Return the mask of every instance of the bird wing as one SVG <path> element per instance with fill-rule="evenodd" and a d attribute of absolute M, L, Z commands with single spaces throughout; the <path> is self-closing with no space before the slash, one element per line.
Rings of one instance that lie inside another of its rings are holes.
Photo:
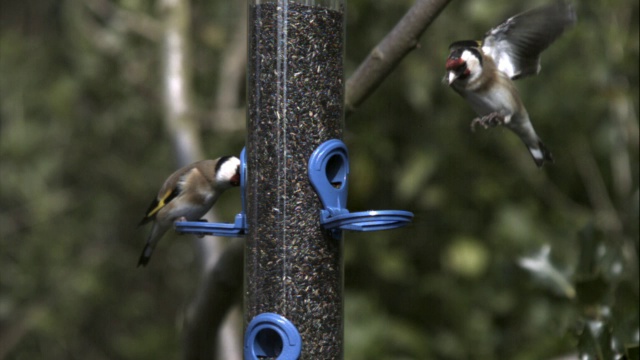
<path fill-rule="evenodd" d="M 531 75 L 536 75 L 540 70 L 540 54 L 570 26 L 576 22 L 576 14 L 572 5 L 563 1 L 555 1 L 554 3 L 527 11 L 512 17 L 486 33 L 482 45 L 483 52 L 494 60 L 499 70 L 507 74 L 511 79 L 517 79 Z"/>
<path fill-rule="evenodd" d="M 189 176 L 189 174 L 196 170 L 193 166 L 189 166 L 175 172 L 165 181 L 156 198 L 153 199 L 144 217 L 140 222 L 139 225 L 143 225 L 154 219 L 157 213 L 174 199 L 181 194 L 184 188 L 185 179 Z"/>
<path fill-rule="evenodd" d="M 143 225 L 154 219 L 157 212 L 167 205 L 168 203 L 180 194 L 180 187 L 175 187 L 175 188 L 167 191 L 160 197 L 154 198 L 149 207 L 144 218 L 140 221 L 139 225 Z"/>

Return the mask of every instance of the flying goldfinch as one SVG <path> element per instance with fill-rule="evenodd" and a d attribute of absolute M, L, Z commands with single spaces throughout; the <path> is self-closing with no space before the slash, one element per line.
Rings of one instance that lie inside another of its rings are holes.
<path fill-rule="evenodd" d="M 487 32 L 482 41 L 467 40 L 454 42 L 449 47 L 450 53 L 446 62 L 447 73 L 445 80 L 452 88 L 468 101 L 479 117 L 472 121 L 472 129 L 478 124 L 486 128 L 502 124 L 519 136 L 527 147 L 538 167 L 542 166 L 546 161 L 553 162 L 552 154 L 542 142 L 535 131 L 513 80 L 536 74 L 540 71 L 540 54 L 568 28 L 576 22 L 576 14 L 573 6 L 563 1 L 556 1 L 551 4 L 533 9 L 514 16 Z"/>
<path fill-rule="evenodd" d="M 203 160 L 184 167 L 171 174 L 165 181 L 155 198 L 151 203 L 146 214 L 139 224 L 141 226 L 153 220 L 153 225 L 146 244 L 139 259 L 138 266 L 145 266 L 149 261 L 155 247 L 164 234 L 171 228 L 176 221 L 193 221 L 198 220 L 207 213 L 217 200 L 221 193 L 229 188 L 240 184 L 240 160 L 234 156 L 226 156 L 213 160 Z"/>

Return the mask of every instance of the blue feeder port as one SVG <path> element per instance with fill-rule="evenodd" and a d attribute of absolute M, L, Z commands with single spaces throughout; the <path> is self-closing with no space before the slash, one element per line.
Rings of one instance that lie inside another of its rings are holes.
<path fill-rule="evenodd" d="M 296 327 L 288 320 L 283 316 L 273 313 L 263 313 L 256 316 L 249 324 L 245 333 L 244 350 L 244 360 L 258 360 L 262 358 L 277 358 L 277 360 L 295 360 L 299 358 L 302 347 L 302 339 Z"/>
<path fill-rule="evenodd" d="M 309 161 L 309 177 L 312 185 L 318 194 L 324 207 L 320 212 L 320 223 L 327 229 L 331 229 L 335 238 L 339 238 L 341 234 L 340 230 L 365 231 L 374 231 L 392 229 L 404 226 L 411 222 L 414 214 L 408 211 L 396 210 L 365 211 L 350 213 L 346 207 L 348 184 L 349 165 L 348 152 L 345 144 L 341 140 L 333 139 L 322 143 L 312 154 Z"/>

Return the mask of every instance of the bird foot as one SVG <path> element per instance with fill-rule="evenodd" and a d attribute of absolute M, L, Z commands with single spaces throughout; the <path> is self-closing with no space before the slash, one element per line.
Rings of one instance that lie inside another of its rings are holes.
<path fill-rule="evenodd" d="M 199 235 L 195 235 L 199 238 L 204 238 L 205 235 L 203 234 L 197 234 Z M 201 222 L 209 222 L 205 219 L 199 219 L 196 221 Z"/>
<path fill-rule="evenodd" d="M 174 224 L 178 223 L 179 222 L 183 222 L 187 221 L 186 217 L 182 216 L 182 217 L 175 219 Z"/>
<path fill-rule="evenodd" d="M 498 112 L 494 112 L 480 117 L 474 118 L 471 123 L 471 130 L 474 131 L 476 126 L 479 125 L 486 129 L 494 127 L 505 124 L 505 117 Z"/>
<path fill-rule="evenodd" d="M 185 222 L 189 220 L 186 217 L 182 216 L 182 217 L 176 219 L 175 222 L 176 223 L 181 222 Z M 202 234 L 195 234 L 198 238 L 202 238 L 206 235 Z M 202 222 L 209 222 L 205 219 L 199 219 L 195 221 Z"/>

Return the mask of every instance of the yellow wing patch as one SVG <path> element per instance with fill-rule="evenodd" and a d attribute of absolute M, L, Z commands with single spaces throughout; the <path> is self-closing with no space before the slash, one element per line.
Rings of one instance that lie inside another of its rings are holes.
<path fill-rule="evenodd" d="M 158 201 L 155 207 L 148 212 L 146 216 L 149 217 L 153 217 L 159 210 L 165 206 L 169 199 L 168 199 L 173 191 L 172 190 L 168 190 Z"/>
<path fill-rule="evenodd" d="M 141 221 L 139 225 L 145 224 L 152 220 L 158 211 L 160 210 L 174 198 L 178 195 L 179 191 L 178 187 L 171 190 L 169 190 L 159 199 L 154 199 L 150 205 L 145 216 Z"/>

